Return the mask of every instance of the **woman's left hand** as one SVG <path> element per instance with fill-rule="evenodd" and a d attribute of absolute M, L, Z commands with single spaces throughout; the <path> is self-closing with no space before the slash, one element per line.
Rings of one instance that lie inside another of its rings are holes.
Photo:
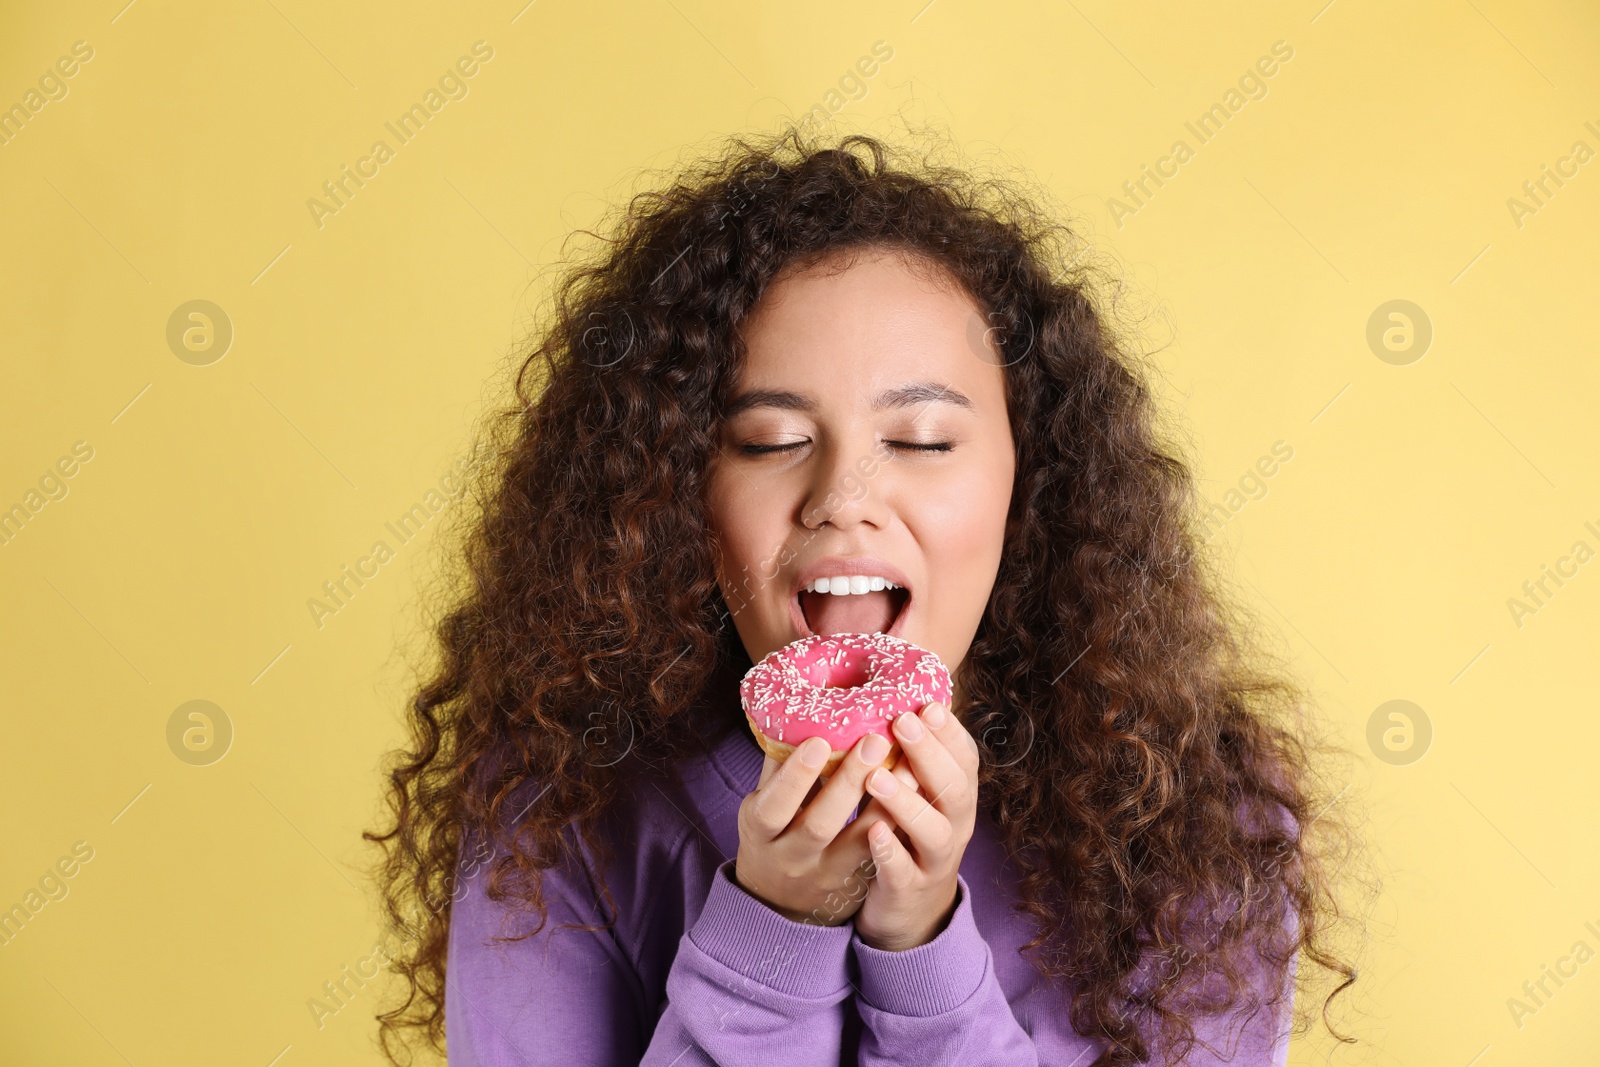
<path fill-rule="evenodd" d="M 964 727 L 944 704 L 929 704 L 919 714 L 905 713 L 894 721 L 893 730 L 903 752 L 892 773 L 879 768 L 868 776 L 866 786 L 872 798 L 863 816 L 877 807 L 886 817 L 868 831 L 875 874 L 854 921 L 857 934 L 869 947 L 900 952 L 930 942 L 943 930 L 954 910 L 959 866 L 975 826 L 978 786 L 979 748 Z"/>

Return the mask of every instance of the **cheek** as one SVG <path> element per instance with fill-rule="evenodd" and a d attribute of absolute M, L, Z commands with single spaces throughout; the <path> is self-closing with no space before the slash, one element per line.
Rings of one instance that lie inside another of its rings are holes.
<path fill-rule="evenodd" d="M 992 461 L 972 464 L 953 471 L 937 486 L 928 486 L 917 508 L 921 514 L 932 551 L 947 559 L 960 556 L 976 562 L 998 552 L 1011 495 L 1011 478 L 1005 465 Z"/>
<path fill-rule="evenodd" d="M 708 522 L 727 578 L 734 581 L 745 572 L 754 573 L 762 561 L 765 523 L 770 522 L 770 505 L 763 507 L 759 494 L 751 491 L 735 473 L 724 477 L 714 475 L 709 483 L 706 497 Z"/>

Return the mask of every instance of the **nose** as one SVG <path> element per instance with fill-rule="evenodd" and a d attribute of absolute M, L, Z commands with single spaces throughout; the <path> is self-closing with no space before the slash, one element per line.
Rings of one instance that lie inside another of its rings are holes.
<path fill-rule="evenodd" d="M 806 529 L 818 529 L 824 522 L 844 530 L 864 521 L 881 528 L 887 524 L 889 513 L 885 492 L 883 464 L 867 444 L 839 443 L 819 450 L 802 508 L 801 520 Z"/>

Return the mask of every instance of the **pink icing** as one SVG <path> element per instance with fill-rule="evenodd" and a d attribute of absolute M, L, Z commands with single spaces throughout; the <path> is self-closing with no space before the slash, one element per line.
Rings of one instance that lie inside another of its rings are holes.
<path fill-rule="evenodd" d="M 795 745 L 814 735 L 824 737 L 835 751 L 845 751 L 869 731 L 893 738 L 889 725 L 896 716 L 934 702 L 948 703 L 952 692 L 949 674 L 937 654 L 885 633 L 845 633 L 803 638 L 767 655 L 747 672 L 740 684 L 741 704 L 756 726 L 770 739 Z"/>

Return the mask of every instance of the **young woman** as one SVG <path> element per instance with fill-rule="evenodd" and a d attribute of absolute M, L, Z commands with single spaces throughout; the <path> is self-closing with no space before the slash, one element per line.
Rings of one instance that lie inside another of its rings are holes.
<path fill-rule="evenodd" d="M 1305 827 L 1333 824 L 1291 711 L 1297 690 L 1251 665 L 1247 639 L 1204 574 L 1191 474 L 1154 434 L 1152 397 L 1064 262 L 1063 227 L 1005 188 L 951 168 L 902 166 L 872 137 L 819 148 L 796 131 L 760 142 L 743 141 L 664 191 L 636 196 L 599 257 L 565 279 L 551 324 L 523 366 L 467 554 L 469 588 L 438 628 L 443 662 L 412 702 L 413 744 L 393 769 L 384 887 L 409 999 L 382 1016 L 384 1045 L 413 1026 L 458 1065 L 1003 1064 L 1284 1064 L 1297 976 L 1310 960 L 1349 985 L 1355 974 L 1325 943 L 1336 909 Z M 754 661 L 808 634 L 893 630 L 951 668 L 953 699 L 903 716 L 892 726 L 903 755 L 884 771 L 887 741 L 868 735 L 823 779 L 824 742 L 809 742 L 781 763 L 763 755 L 743 718 L 736 684 Z"/>

